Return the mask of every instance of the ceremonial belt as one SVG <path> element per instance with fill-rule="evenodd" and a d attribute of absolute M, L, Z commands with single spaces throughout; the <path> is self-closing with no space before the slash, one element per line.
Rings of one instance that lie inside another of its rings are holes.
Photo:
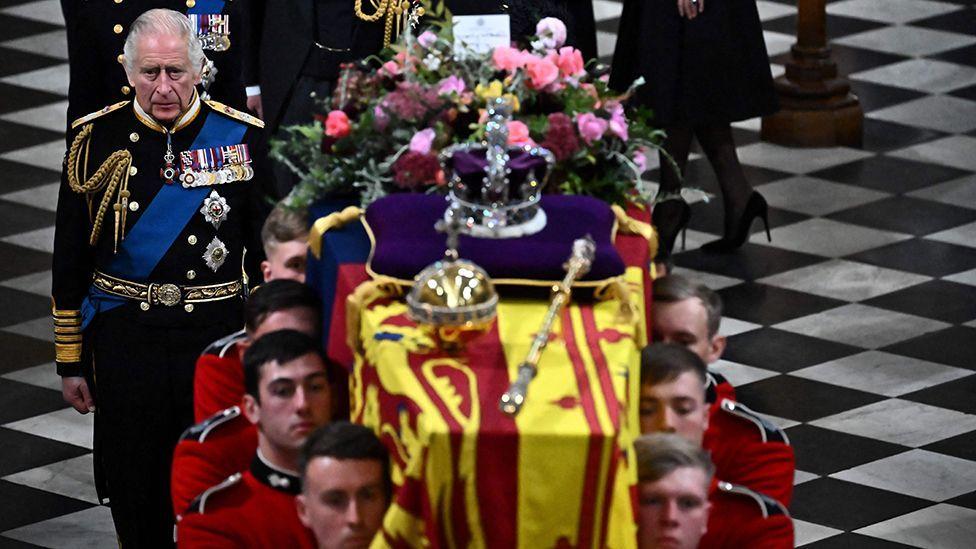
<path fill-rule="evenodd" d="M 152 305 L 175 306 L 184 303 L 196 303 L 218 301 L 242 296 L 243 286 L 242 280 L 199 286 L 184 286 L 168 283 L 154 283 L 144 284 L 117 278 L 95 270 L 93 285 L 97 288 L 111 295 L 117 296 L 147 303 Z"/>

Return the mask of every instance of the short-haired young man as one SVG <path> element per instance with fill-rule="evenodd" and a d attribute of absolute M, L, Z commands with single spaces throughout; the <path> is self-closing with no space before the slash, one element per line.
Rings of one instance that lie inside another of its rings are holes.
<path fill-rule="evenodd" d="M 308 245 L 308 220 L 306 211 L 289 209 L 279 203 L 268 216 L 262 228 L 261 237 L 266 259 L 260 264 L 265 282 L 277 279 L 288 279 L 305 282 Z"/>
<path fill-rule="evenodd" d="M 302 523 L 314 532 L 319 549 L 348 549 L 368 547 L 382 525 L 383 518 L 391 499 L 392 487 L 388 452 L 372 431 L 365 427 L 345 422 L 334 422 L 316 431 L 305 444 L 302 455 L 302 492 L 296 499 L 298 514 Z"/>
<path fill-rule="evenodd" d="M 643 349 L 641 360 L 641 381 L 639 407 L 641 433 L 670 432 L 678 434 L 709 451 L 719 479 L 744 486 L 772 497 L 788 505 L 792 495 L 795 468 L 793 451 L 784 432 L 763 417 L 753 412 L 741 404 L 730 400 L 723 400 L 721 411 L 711 416 L 705 399 L 706 365 L 696 354 L 677 344 L 655 343 Z M 723 433 L 723 438 L 709 437 L 706 431 L 713 432 L 711 422 L 718 422 L 717 431 Z"/>
<path fill-rule="evenodd" d="M 331 398 L 325 363 L 318 342 L 307 335 L 293 330 L 282 330 L 262 336 L 248 350 L 244 359 L 246 393 L 242 406 L 245 417 L 258 428 L 258 448 L 249 469 L 202 493 L 189 508 L 178 525 L 178 542 L 181 547 L 314 547 L 313 535 L 298 519 L 293 497 L 302 491 L 299 472 L 301 448 L 311 433 L 331 420 Z"/>

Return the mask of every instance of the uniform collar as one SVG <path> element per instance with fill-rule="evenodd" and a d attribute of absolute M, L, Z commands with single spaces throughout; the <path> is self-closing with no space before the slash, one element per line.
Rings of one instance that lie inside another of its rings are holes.
<path fill-rule="evenodd" d="M 195 88 L 193 89 L 193 99 L 189 107 L 185 113 L 176 120 L 172 127 L 172 133 L 176 132 L 190 124 L 196 117 L 199 113 L 201 108 L 201 100 Z M 167 128 L 162 125 L 143 109 L 136 99 L 133 102 L 134 113 L 138 120 L 148 127 L 154 130 L 166 134 Z"/>
<path fill-rule="evenodd" d="M 264 457 L 259 448 L 251 464 L 250 471 L 257 480 L 273 489 L 284 492 L 298 495 L 301 491 L 301 480 L 296 472 L 287 470 L 277 467 L 272 464 Z"/>

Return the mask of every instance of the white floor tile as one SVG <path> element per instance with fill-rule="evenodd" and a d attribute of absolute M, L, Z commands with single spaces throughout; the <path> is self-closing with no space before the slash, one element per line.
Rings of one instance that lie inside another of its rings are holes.
<path fill-rule="evenodd" d="M 976 247 L 976 222 L 964 225 L 931 234 L 925 237 L 927 239 L 972 247 Z"/>
<path fill-rule="evenodd" d="M 66 146 L 64 140 L 58 140 L 49 143 L 32 147 L 14 150 L 0 155 L 1 158 L 55 171 L 60 171 L 62 167 L 62 162 Z"/>
<path fill-rule="evenodd" d="M 961 178 L 941 183 L 908 193 L 909 196 L 961 207 L 976 209 L 976 175 L 970 175 Z"/>
<path fill-rule="evenodd" d="M 976 83 L 976 68 L 956 64 L 932 59 L 912 59 L 851 74 L 852 79 L 933 93 L 943 93 L 968 86 Z"/>
<path fill-rule="evenodd" d="M 6 280 L 0 282 L 0 286 L 8 287 L 44 296 L 50 296 L 52 287 L 52 277 L 50 271 L 44 271 Z"/>
<path fill-rule="evenodd" d="M 949 133 L 964 133 L 976 128 L 976 102 L 966 100 L 951 96 L 935 95 L 924 97 L 868 113 L 868 118 L 888 121 L 913 126 L 937 130 Z"/>
<path fill-rule="evenodd" d="M 770 206 L 814 216 L 822 216 L 878 200 L 890 196 L 888 193 L 851 185 L 847 185 L 807 176 L 797 176 L 762 185 L 758 189 Z"/>
<path fill-rule="evenodd" d="M 930 280 L 931 277 L 840 259 L 830 261 L 809 266 L 759 279 L 759 282 L 779 287 L 852 302 L 861 301 L 905 288 Z"/>
<path fill-rule="evenodd" d="M 799 149 L 786 147 L 766 142 L 758 142 L 737 149 L 740 161 L 744 164 L 798 174 L 811 172 L 869 157 L 872 153 L 844 147 Z"/>
<path fill-rule="evenodd" d="M 754 233 L 750 238 L 751 242 L 789 250 L 814 254 L 829 257 L 840 257 L 877 247 L 909 239 L 910 235 L 870 228 L 822 218 L 815 218 L 771 229 L 772 242 L 768 242 L 765 232 Z"/>
<path fill-rule="evenodd" d="M 598 57 L 612 56 L 616 47 L 617 37 L 616 33 L 610 33 L 598 30 L 596 34 Z"/>
<path fill-rule="evenodd" d="M 790 375 L 891 397 L 895 397 L 968 376 L 973 375 L 972 371 L 945 365 L 878 351 L 867 351 L 861 353 L 816 365 L 792 372 Z"/>
<path fill-rule="evenodd" d="M 763 35 L 769 57 L 774 57 L 784 53 L 788 53 L 791 49 L 792 45 L 796 43 L 796 36 L 770 31 L 764 31 Z"/>
<path fill-rule="evenodd" d="M 955 4 L 925 0 L 887 0 L 880 2 L 873 0 L 848 0 L 839 2 L 829 3 L 826 8 L 827 14 L 844 16 L 888 23 L 904 23 L 958 10 L 962 7 Z"/>
<path fill-rule="evenodd" d="M 795 470 L 794 477 L 794 486 L 796 486 L 815 479 L 820 478 L 820 475 L 799 470 Z"/>
<path fill-rule="evenodd" d="M 2 195 L 0 195 L 0 200 L 15 202 L 33 207 L 45 209 L 51 211 L 56 211 L 60 183 L 51 183 L 46 185 L 42 185 Z"/>
<path fill-rule="evenodd" d="M 52 226 L 36 230 L 0 238 L 1 241 L 16 245 L 49 253 L 53 253 L 54 243 L 54 232 L 55 228 Z"/>
<path fill-rule="evenodd" d="M 67 129 L 67 100 L 30 109 L 12 112 L 0 116 L 2 119 L 38 127 L 52 131 L 63 132 Z M 56 171 L 60 172 L 60 168 Z"/>
<path fill-rule="evenodd" d="M 812 523 L 793 518 L 794 530 L 795 546 L 798 547 L 826 539 L 842 533 L 843 531 Z"/>
<path fill-rule="evenodd" d="M 976 37 L 956 33 L 934 30 L 918 27 L 896 26 L 888 26 L 846 36 L 833 40 L 833 43 L 860 48 L 902 55 L 921 57 L 967 46 L 976 42 Z"/>
<path fill-rule="evenodd" d="M 768 414 L 762 412 L 762 416 L 770 421 L 781 429 L 785 430 L 790 428 L 802 424 L 797 421 Z"/>
<path fill-rule="evenodd" d="M 976 429 L 976 416 L 923 404 L 897 399 L 890 399 L 812 421 L 807 423 L 815 426 L 911 447 L 919 447 L 962 434 Z"/>
<path fill-rule="evenodd" d="M 9 326 L 3 328 L 3 331 L 14 333 L 28 337 L 30 337 L 53 343 L 53 335 L 54 331 L 53 326 L 53 321 L 50 315 L 37 319 Z"/>
<path fill-rule="evenodd" d="M 96 504 L 100 503 L 96 494 L 93 467 L 93 454 L 87 454 L 82 456 L 5 476 L 3 480 L 23 485 Z"/>
<path fill-rule="evenodd" d="M 57 411 L 3 425 L 3 427 L 71 444 L 85 448 L 92 449 L 92 431 L 94 420 L 94 414 L 80 414 L 71 407 Z"/>
<path fill-rule="evenodd" d="M 64 26 L 63 14 L 58 0 L 41 0 L 39 1 L 25 3 L 1 10 L 4 14 L 14 15 L 23 18 L 50 24 Z"/>
<path fill-rule="evenodd" d="M 615 18 L 620 16 L 622 11 L 622 3 L 614 1 L 602 0 L 594 0 L 593 2 L 594 16 L 596 21 L 602 21 Z"/>
<path fill-rule="evenodd" d="M 759 13 L 759 17 L 761 21 L 767 21 L 794 14 L 797 12 L 796 7 L 777 2 L 773 2 L 765 0 L 759 0 L 755 3 Z"/>
<path fill-rule="evenodd" d="M 777 372 L 720 359 L 708 367 L 727 378 L 733 386 L 737 387 L 772 377 L 781 375 Z"/>
<path fill-rule="evenodd" d="M 12 84 L 28 88 L 45 91 L 56 94 L 67 96 L 69 83 L 69 72 L 67 63 L 44 68 L 29 72 L 5 77 L 0 80 L 5 83 Z"/>
<path fill-rule="evenodd" d="M 55 363 L 51 362 L 46 364 L 41 365 L 19 370 L 5 374 L 1 377 L 40 387 L 54 390 L 61 391 L 61 378 L 57 375 Z"/>
<path fill-rule="evenodd" d="M 777 324 L 775 328 L 805 335 L 872 349 L 886 346 L 930 332 L 949 327 L 948 323 L 858 304 L 851 304 Z"/>
<path fill-rule="evenodd" d="M 686 277 L 695 282 L 702 284 L 715 291 L 742 283 L 743 280 L 731 277 L 686 268 L 678 266 L 674 270 L 674 274 L 678 274 Z M 713 234 L 708 237 L 714 238 Z"/>
<path fill-rule="evenodd" d="M 974 540 L 976 540 L 976 510 L 945 504 L 940 504 L 863 528 L 855 531 L 857 533 L 926 549 L 972 549 Z"/>
<path fill-rule="evenodd" d="M 881 489 L 939 502 L 947 500 L 976 490 L 976 465 L 971 461 L 924 450 L 915 449 L 907 452 L 862 465 L 830 475 L 835 478 Z"/>
<path fill-rule="evenodd" d="M 721 323 L 719 333 L 724 336 L 729 337 L 761 328 L 762 325 L 749 322 L 726 316 L 721 319 Z"/>
<path fill-rule="evenodd" d="M 14 40 L 7 41 L 0 44 L 4 47 L 66 60 L 68 59 L 68 51 L 66 34 L 64 30 L 56 30 L 51 32 L 28 36 Z"/>
<path fill-rule="evenodd" d="M 976 138 L 962 135 L 955 135 L 901 149 L 888 153 L 888 155 L 923 162 L 929 162 L 972 171 L 976 171 L 976 154 L 972 154 L 976 147 Z"/>
<path fill-rule="evenodd" d="M 949 281 L 976 286 L 976 269 L 966 271 L 943 277 L 942 278 Z"/>
<path fill-rule="evenodd" d="M 3 532 L 4 536 L 29 543 L 54 549 L 85 549 L 119 547 L 109 507 L 97 506 L 86 510 Z"/>

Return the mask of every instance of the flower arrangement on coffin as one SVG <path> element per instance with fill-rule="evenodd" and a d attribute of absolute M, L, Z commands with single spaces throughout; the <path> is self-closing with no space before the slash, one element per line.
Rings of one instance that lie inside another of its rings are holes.
<path fill-rule="evenodd" d="M 586 66 L 579 50 L 564 45 L 567 27 L 558 19 L 543 18 L 526 47 L 501 46 L 482 54 L 455 45 L 450 13 L 441 6 L 427 10 L 429 27 L 417 36 L 406 31 L 376 64 L 345 65 L 325 115 L 317 115 L 313 124 L 288 128 L 290 138 L 272 142 L 272 155 L 301 177 L 285 204 L 301 208 L 327 196 L 358 196 L 365 205 L 391 192 L 436 192 L 447 183 L 437 153 L 449 145 L 483 140 L 487 102 L 502 96 L 513 106 L 514 116 L 508 127 L 510 145 L 538 144 L 550 150 L 557 160 L 549 180 L 549 191 L 594 196 L 612 204 L 645 203 L 650 194 L 641 178 L 650 149 L 657 149 L 664 133 L 649 126 L 650 111 L 645 109 L 625 111 L 624 102 L 640 80 L 622 95 L 608 89 L 605 71 L 594 62 Z"/>

